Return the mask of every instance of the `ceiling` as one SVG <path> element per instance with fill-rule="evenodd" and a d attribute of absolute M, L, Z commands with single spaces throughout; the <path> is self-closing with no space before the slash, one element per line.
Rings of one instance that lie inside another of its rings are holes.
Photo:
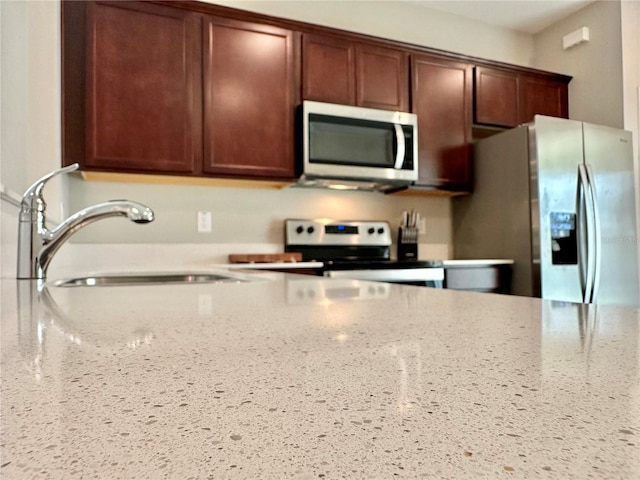
<path fill-rule="evenodd" d="M 547 27 L 581 9 L 596 0 L 408 0 L 413 3 L 461 16 L 472 20 L 491 25 L 532 34 L 538 33 Z"/>

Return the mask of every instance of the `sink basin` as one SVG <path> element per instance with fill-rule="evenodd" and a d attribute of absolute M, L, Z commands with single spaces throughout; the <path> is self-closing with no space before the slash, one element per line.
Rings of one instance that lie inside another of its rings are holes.
<path fill-rule="evenodd" d="M 215 273 L 187 272 L 167 272 L 157 273 L 133 273 L 86 276 L 54 281 L 52 285 L 58 287 L 73 287 L 106 286 L 147 285 L 154 284 L 173 284 L 234 283 L 247 282 L 247 279 L 231 275 Z"/>

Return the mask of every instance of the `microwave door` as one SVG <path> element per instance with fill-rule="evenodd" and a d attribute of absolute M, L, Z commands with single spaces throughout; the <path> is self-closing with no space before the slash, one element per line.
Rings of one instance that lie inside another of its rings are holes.
<path fill-rule="evenodd" d="M 417 123 L 415 115 L 401 112 L 382 111 L 357 107 L 335 105 L 304 101 L 302 153 L 302 179 L 345 179 L 393 183 L 405 185 L 417 179 L 417 145 L 415 144 Z"/>
<path fill-rule="evenodd" d="M 398 150 L 397 145 L 399 136 L 394 124 L 375 122 L 347 122 L 339 118 L 312 118 L 309 127 L 309 146 L 308 155 L 310 163 L 356 167 L 366 167 L 386 169 L 395 167 L 397 159 Z M 400 141 L 404 144 L 404 133 Z"/>

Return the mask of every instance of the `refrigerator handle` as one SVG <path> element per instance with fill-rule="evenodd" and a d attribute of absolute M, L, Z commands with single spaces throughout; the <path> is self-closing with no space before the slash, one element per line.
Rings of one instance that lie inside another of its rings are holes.
<path fill-rule="evenodd" d="M 586 163 L 585 168 L 590 189 L 593 215 L 593 233 L 594 238 L 593 243 L 591 246 L 594 251 L 594 267 L 592 289 L 591 299 L 589 303 L 594 303 L 596 300 L 600 283 L 602 256 L 602 249 L 601 240 L 602 236 L 597 197 L 596 186 L 591 166 Z"/>
<path fill-rule="evenodd" d="M 589 180 L 584 164 L 579 164 L 578 170 L 577 208 L 578 258 L 583 303 L 590 303 L 592 297 L 594 270 L 594 260 L 593 229 L 591 220 L 593 216 L 591 212 L 593 206 Z"/>

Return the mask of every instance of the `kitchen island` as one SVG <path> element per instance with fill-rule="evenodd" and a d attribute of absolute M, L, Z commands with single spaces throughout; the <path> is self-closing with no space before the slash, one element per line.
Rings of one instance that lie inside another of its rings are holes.
<path fill-rule="evenodd" d="M 585 479 L 640 479 L 640 310 L 586 306 L 519 297 L 315 277 L 271 272 L 246 274 L 238 283 L 105 287 L 42 287 L 31 281 L 2 280 L 1 355 L 1 478 L 36 478 L 170 478 L 312 478 Z"/>

